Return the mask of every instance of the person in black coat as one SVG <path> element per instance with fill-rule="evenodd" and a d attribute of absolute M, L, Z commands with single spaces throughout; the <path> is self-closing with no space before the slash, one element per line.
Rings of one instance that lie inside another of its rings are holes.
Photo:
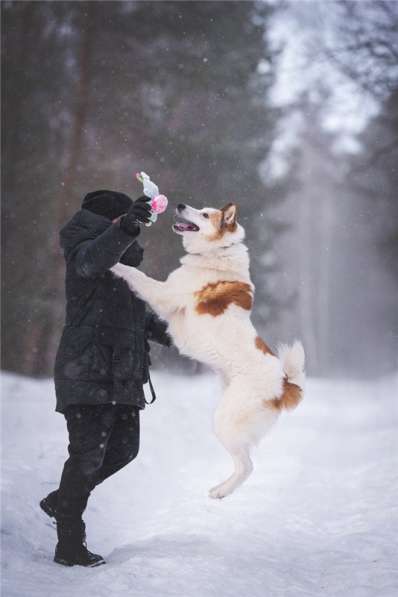
<path fill-rule="evenodd" d="M 166 330 L 167 326 L 130 290 L 124 280 L 113 275 L 110 269 L 117 262 L 136 267 L 142 262 L 143 250 L 137 242 L 141 223 L 149 222 L 150 208 L 146 197 L 141 197 L 134 202 L 125 194 L 104 190 L 90 193 L 83 200 L 82 207 L 61 230 L 60 239 L 66 262 L 66 320 L 56 357 L 54 375 L 56 395 L 56 410 L 65 416 L 69 435 L 69 457 L 64 466 L 59 488 L 41 501 L 40 506 L 48 515 L 56 517 L 58 539 L 54 561 L 69 566 L 76 564 L 91 566 L 104 563 L 103 557 L 88 551 L 85 542 L 85 527 L 82 516 L 92 489 L 136 457 L 139 447 L 139 412 L 146 404 L 143 386 L 149 379 L 149 338 L 169 347 L 171 341 Z"/>

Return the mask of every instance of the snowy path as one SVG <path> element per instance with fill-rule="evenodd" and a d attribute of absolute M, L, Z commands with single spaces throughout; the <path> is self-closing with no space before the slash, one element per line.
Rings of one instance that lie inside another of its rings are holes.
<path fill-rule="evenodd" d="M 142 417 L 142 449 L 137 460 L 94 492 L 86 516 L 90 547 L 106 556 L 108 565 L 95 569 L 65 569 L 52 563 L 55 534 L 36 505 L 41 497 L 56 486 L 67 451 L 63 417 L 53 412 L 53 384 L 3 375 L 3 526 L 2 531 L 3 597 L 36 597 L 44 595 L 63 597 L 169 597 L 302 597 L 396 597 L 398 593 L 398 552 L 396 546 L 398 527 L 397 481 L 398 463 L 398 378 L 369 383 L 310 381 L 304 403 L 293 413 L 282 417 L 274 431 L 255 452 L 255 472 L 248 482 L 231 497 L 217 503 L 207 498 L 207 489 L 229 472 L 230 463 L 211 433 L 211 414 L 218 395 L 216 381 L 210 375 L 197 378 L 154 375 L 159 398 L 154 408 L 147 408 Z"/>

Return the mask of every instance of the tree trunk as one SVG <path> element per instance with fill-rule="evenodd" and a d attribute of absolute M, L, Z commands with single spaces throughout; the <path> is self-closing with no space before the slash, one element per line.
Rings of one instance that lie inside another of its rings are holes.
<path fill-rule="evenodd" d="M 299 268 L 300 272 L 299 279 L 299 308 L 300 328 L 305 348 L 309 370 L 318 371 L 317 328 L 316 323 L 314 293 L 317 294 L 317 290 L 314 286 L 314 268 L 313 241 L 314 234 L 313 228 L 313 198 L 311 191 L 310 184 L 305 180 L 300 194 L 299 215 Z M 311 158 L 311 151 L 308 157 L 308 149 L 304 151 L 304 163 L 302 168 L 305 173 L 309 172 L 310 168 L 308 162 Z"/>
<path fill-rule="evenodd" d="M 23 133 L 23 127 L 21 127 L 21 116 L 27 96 L 20 90 L 25 88 L 26 73 L 30 67 L 30 58 L 34 50 L 32 40 L 32 33 L 35 23 L 35 16 L 38 6 L 33 2 L 24 2 L 20 6 L 9 7 L 9 11 L 19 11 L 14 14 L 8 14 L 5 10 L 3 27 L 16 27 L 18 31 L 17 42 L 17 48 L 10 43 L 3 51 L 4 58 L 7 62 L 3 67 L 5 82 L 8 78 L 8 69 L 13 68 L 17 71 L 13 78 L 17 79 L 19 84 L 12 93 L 10 88 L 5 95 L 5 100 L 9 95 L 9 101 L 3 102 L 2 113 L 4 129 L 4 134 L 2 142 L 3 148 L 6 144 L 6 149 L 3 153 L 6 164 L 5 172 L 7 187 L 7 192 L 14 192 L 18 176 L 18 165 Z M 12 51 L 15 57 L 9 56 Z M 5 121 L 7 117 L 7 128 Z"/>
<path fill-rule="evenodd" d="M 319 337 L 318 352 L 319 352 L 318 363 L 321 376 L 330 370 L 330 356 L 329 352 L 330 342 L 330 278 L 332 242 L 333 208 L 331 204 L 330 197 L 327 195 L 321 199 L 321 217 L 319 218 L 321 238 L 321 245 L 318 252 L 320 261 L 319 265 L 318 306 Z"/>
<path fill-rule="evenodd" d="M 76 178 L 84 144 L 84 137 L 88 114 L 89 100 L 90 70 L 94 31 L 94 7 L 87 3 L 79 12 L 80 43 L 78 50 L 78 78 L 75 99 L 75 104 L 68 156 L 63 185 L 63 189 L 57 205 L 57 209 L 53 226 L 54 232 L 51 239 L 52 251 L 54 257 L 53 274 L 54 284 L 52 296 L 51 323 L 48 336 L 46 361 L 48 370 L 52 370 L 54 358 L 61 331 L 64 314 L 64 261 L 59 246 L 59 231 L 67 219 L 71 215 L 70 208 Z"/>

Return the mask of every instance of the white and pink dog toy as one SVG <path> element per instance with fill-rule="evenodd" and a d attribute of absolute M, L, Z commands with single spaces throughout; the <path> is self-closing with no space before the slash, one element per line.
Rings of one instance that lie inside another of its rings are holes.
<path fill-rule="evenodd" d="M 145 172 L 136 172 L 136 177 L 143 185 L 143 194 L 151 200 L 149 201 L 152 213 L 150 220 L 151 221 L 145 225 L 148 226 L 157 221 L 158 215 L 166 211 L 168 204 L 168 200 L 166 196 L 159 193 L 159 188 L 150 178 Z"/>

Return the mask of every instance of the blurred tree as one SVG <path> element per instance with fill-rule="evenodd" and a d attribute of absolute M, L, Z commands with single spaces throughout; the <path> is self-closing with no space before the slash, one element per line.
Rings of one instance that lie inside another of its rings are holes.
<path fill-rule="evenodd" d="M 138 34 L 142 41 L 152 38 L 156 40 L 145 64 L 146 79 L 143 123 L 153 120 L 148 128 L 147 147 L 152 155 L 155 171 L 160 169 L 155 164 L 161 163 L 166 190 L 170 189 L 174 200 L 187 202 L 197 206 L 212 205 L 220 207 L 231 200 L 239 203 L 241 220 L 245 226 L 251 251 L 253 276 L 257 286 L 255 319 L 261 328 L 275 315 L 279 307 L 274 299 L 276 295 L 271 289 L 270 277 L 277 264 L 271 254 L 275 234 L 282 232 L 269 215 L 269 208 L 283 197 L 283 184 L 266 184 L 260 175 L 261 166 L 268 158 L 275 138 L 280 114 L 271 104 L 269 96 L 274 81 L 277 56 L 269 41 L 269 30 L 274 9 L 268 4 L 259 5 L 251 2 L 162 2 L 147 6 L 139 4 L 134 16 Z M 152 267 L 154 275 L 164 275 L 174 261 L 180 239 L 170 239 L 159 226 L 150 231 L 161 254 Z"/>
<path fill-rule="evenodd" d="M 365 91 L 376 99 L 379 105 L 379 112 L 371 121 L 360 138 L 362 149 L 360 154 L 352 163 L 351 182 L 366 203 L 374 218 L 374 227 L 378 234 L 378 246 L 383 260 L 398 282 L 398 204 L 396 191 L 398 180 L 398 3 L 390 0 L 378 0 L 374 2 L 355 3 L 344 0 L 340 3 L 341 17 L 338 21 L 338 44 L 328 52 L 340 69 Z M 392 336 L 398 337 L 398 321 L 390 318 Z"/>
<path fill-rule="evenodd" d="M 283 239 L 282 258 L 282 271 L 285 276 L 278 274 L 278 288 L 286 293 L 298 288 L 298 299 L 293 308 L 284 318 L 286 339 L 302 338 L 306 351 L 307 370 L 310 375 L 348 375 L 373 376 L 390 372 L 397 368 L 398 320 L 396 305 L 396 284 L 380 264 L 379 247 L 390 266 L 396 269 L 397 251 L 390 246 L 397 223 L 397 205 L 392 176 L 396 176 L 395 163 L 389 162 L 377 161 L 378 166 L 354 172 L 363 165 L 367 152 L 372 156 L 376 146 L 387 139 L 375 123 L 371 123 L 360 139 L 364 148 L 362 154 L 343 152 L 337 143 L 338 131 L 331 132 L 324 127 L 324 107 L 328 102 L 328 95 L 312 90 L 297 102 L 298 116 L 294 154 L 296 184 L 290 189 L 282 210 L 283 219 L 292 225 L 289 234 Z"/>
<path fill-rule="evenodd" d="M 379 240 L 379 248 L 383 256 L 385 263 L 398 281 L 398 203 L 397 199 L 398 177 L 398 144 L 394 144 L 398 137 L 398 80 L 397 88 L 382 104 L 379 112 L 370 122 L 360 138 L 362 148 L 361 152 L 351 164 L 351 173 L 354 186 L 363 196 L 365 201 L 376 211 L 377 217 L 375 224 L 378 230 Z"/>
<path fill-rule="evenodd" d="M 398 73 L 398 4 L 393 0 L 377 0 L 361 2 L 353 2 L 349 0 L 339 0 L 337 16 L 337 35 L 326 48 L 326 53 L 329 59 L 343 71 L 347 76 L 360 85 L 363 90 L 379 99 L 384 99 L 396 88 Z"/>
<path fill-rule="evenodd" d="M 376 0 L 372 2 L 352 2 L 348 0 L 340 0 L 337 4 L 336 30 L 325 50 L 328 60 L 358 86 L 359 90 L 373 98 L 378 106 L 378 112 L 360 136 L 361 152 L 349 161 L 350 167 L 349 187 L 356 197 L 353 201 L 360 213 L 365 213 L 372 219 L 372 232 L 367 232 L 367 240 L 378 245 L 380 255 L 397 282 L 398 278 L 398 203 L 396 193 L 398 178 L 398 3 L 392 0 Z M 385 370 L 397 365 L 396 357 L 398 345 L 398 315 L 390 300 L 386 298 L 381 314 L 377 315 L 381 305 L 374 300 L 372 308 L 379 325 L 379 334 L 383 333 L 384 360 Z M 385 280 L 383 292 L 386 296 L 397 291 L 391 287 L 391 280 Z M 374 297 L 372 289 L 368 293 Z"/>
<path fill-rule="evenodd" d="M 90 83 L 92 70 L 92 57 L 93 39 L 95 32 L 95 12 L 93 3 L 89 3 L 84 9 L 71 14 L 76 31 L 76 51 L 74 59 L 75 65 L 74 97 L 70 107 L 70 134 L 66 141 L 67 147 L 62 187 L 55 205 L 55 216 L 52 231 L 51 253 L 54 257 L 51 298 L 51 308 L 49 312 L 51 334 L 48 341 L 47 354 L 43 359 L 44 363 L 52 363 L 59 339 L 59 333 L 53 332 L 60 329 L 64 315 L 64 259 L 59 247 L 59 231 L 70 214 L 70 205 L 79 171 L 79 166 L 82 162 L 82 156 L 84 145 L 90 101 Z"/>
<path fill-rule="evenodd" d="M 267 183 L 259 176 L 274 143 L 280 114 L 271 104 L 269 96 L 275 76 L 277 52 L 270 47 L 269 32 L 275 7 L 267 3 L 243 2 L 23 2 L 7 2 L 3 7 L 4 37 L 3 70 L 5 74 L 3 116 L 7 121 L 3 155 L 6 159 L 4 223 L 6 232 L 4 268 L 5 296 L 3 307 L 6 322 L 4 368 L 31 374 L 51 374 L 55 348 L 63 324 L 63 266 L 56 240 L 60 226 L 79 206 L 83 194 L 96 188 L 115 188 L 136 196 L 141 192 L 132 175 L 136 169 L 149 171 L 174 204 L 184 201 L 197 205 L 222 205 L 230 201 L 238 202 L 251 247 L 253 276 L 257 286 L 256 319 L 262 328 L 280 309 L 270 280 L 277 266 L 272 250 L 274 239 L 283 229 L 270 215 L 270 207 L 282 200 L 285 193 L 284 182 Z M 181 240 L 170 232 L 172 209 L 155 226 L 142 232 L 142 241 L 148 249 L 144 269 L 154 276 L 163 277 L 176 265 Z"/>
<path fill-rule="evenodd" d="M 68 11 L 65 4 L 38 2 L 2 2 L 2 71 L 3 75 L 2 96 L 2 144 L 3 166 L 2 188 L 3 204 L 2 301 L 3 333 L 3 364 L 5 368 L 30 374 L 49 372 L 46 356 L 48 343 L 53 331 L 49 317 L 52 305 L 52 281 L 51 234 L 56 221 L 55 216 L 65 149 L 64 129 L 68 122 L 67 101 L 64 101 L 69 84 L 67 73 L 60 65 L 67 63 L 71 53 L 65 45 L 69 23 Z"/>
<path fill-rule="evenodd" d="M 353 2 L 349 0 L 340 0 L 337 4 L 338 8 L 336 24 L 336 34 L 330 43 L 325 46 L 325 53 L 328 59 L 345 75 L 355 83 L 364 92 L 374 98 L 377 102 L 382 104 L 395 95 L 398 87 L 398 3 L 394 0 L 375 0 L 371 2 Z M 388 139 L 379 145 L 375 153 L 375 159 L 382 155 L 398 148 L 397 121 L 397 115 L 394 110 L 386 109 L 384 115 L 384 121 L 387 125 L 391 124 L 393 134 L 388 134 Z"/>
<path fill-rule="evenodd" d="M 360 138 L 362 149 L 361 153 L 351 162 L 351 183 L 371 219 L 373 232 L 373 242 L 377 249 L 379 258 L 378 263 L 383 263 L 384 268 L 391 275 L 383 286 L 379 285 L 376 291 L 384 296 L 384 304 L 381 316 L 383 329 L 387 326 L 383 340 L 383 346 L 390 347 L 390 353 L 385 359 L 387 366 L 396 368 L 398 364 L 398 311 L 396 305 L 396 297 L 398 289 L 398 200 L 397 196 L 398 180 L 398 145 L 396 141 L 398 137 L 398 86 L 382 104 L 379 113 L 370 121 Z"/>
<path fill-rule="evenodd" d="M 291 158 L 294 162 L 294 182 L 288 190 L 286 206 L 282 206 L 283 217 L 292 226 L 288 236 L 283 242 L 283 271 L 287 279 L 279 281 L 279 287 L 291 293 L 296 289 L 297 299 L 287 319 L 286 340 L 301 338 L 306 350 L 307 371 L 311 374 L 323 375 L 334 371 L 340 356 L 335 353 L 335 329 L 340 329 L 337 323 L 339 315 L 336 311 L 336 262 L 339 256 L 342 236 L 340 227 L 344 225 L 344 208 L 339 191 L 344 175 L 344 158 L 333 150 L 335 135 L 327 131 L 323 125 L 323 107 L 329 95 L 324 90 L 304 94 L 297 102 L 296 141 Z"/>

